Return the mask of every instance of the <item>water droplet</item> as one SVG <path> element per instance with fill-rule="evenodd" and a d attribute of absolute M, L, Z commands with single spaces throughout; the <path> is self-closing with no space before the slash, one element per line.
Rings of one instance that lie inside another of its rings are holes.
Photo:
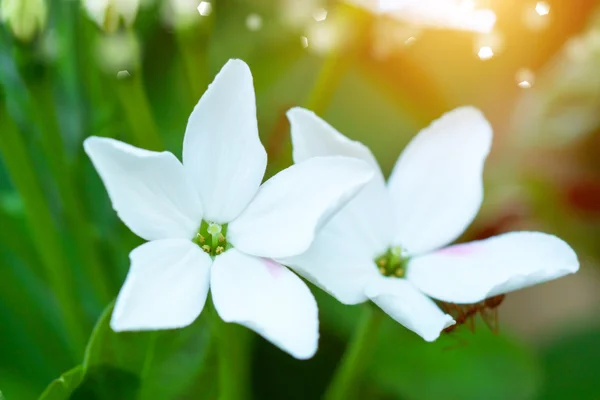
<path fill-rule="evenodd" d="M 521 68 L 516 72 L 515 78 L 519 87 L 524 89 L 528 89 L 532 87 L 535 81 L 535 76 L 534 72 L 529 69 L 525 68 Z"/>
<path fill-rule="evenodd" d="M 543 1 L 540 1 L 536 3 L 535 10 L 540 16 L 544 16 L 549 14 L 550 10 L 550 6 L 547 2 Z"/>
<path fill-rule="evenodd" d="M 549 15 L 550 10 L 550 6 L 546 2 L 540 1 L 534 7 L 530 6 L 524 8 L 522 17 L 523 23 L 527 28 L 533 31 L 540 31 L 548 27 L 551 19 Z"/>
<path fill-rule="evenodd" d="M 120 70 L 122 71 L 118 71 L 117 76 L 118 79 L 124 79 L 130 77 L 130 73 L 126 70 Z"/>
<path fill-rule="evenodd" d="M 406 39 L 404 43 L 408 46 L 413 44 L 416 40 L 417 39 L 413 36 L 410 36 L 410 37 Z"/>
<path fill-rule="evenodd" d="M 327 18 L 327 14 L 328 14 L 327 10 L 323 8 L 318 8 L 320 9 L 315 10 L 312 15 L 314 20 L 318 22 L 323 21 Z"/>
<path fill-rule="evenodd" d="M 301 43 L 303 48 L 307 48 L 309 44 L 308 39 L 306 36 L 301 36 Z"/>
<path fill-rule="evenodd" d="M 200 15 L 202 16 L 206 16 L 210 15 L 212 11 L 212 7 L 211 3 L 206 1 L 201 1 L 197 8 L 197 9 Z"/>
<path fill-rule="evenodd" d="M 491 59 L 494 55 L 493 49 L 489 46 L 482 46 L 477 53 L 479 58 L 482 60 L 487 60 Z"/>
<path fill-rule="evenodd" d="M 249 30 L 253 31 L 257 31 L 261 29 L 262 27 L 262 18 L 259 14 L 252 13 L 247 16 L 246 21 L 246 26 Z"/>

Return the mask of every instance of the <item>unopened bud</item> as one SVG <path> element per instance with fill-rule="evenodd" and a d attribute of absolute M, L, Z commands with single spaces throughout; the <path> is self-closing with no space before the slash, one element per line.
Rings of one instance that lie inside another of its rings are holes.
<path fill-rule="evenodd" d="M 139 8 L 140 0 L 84 0 L 83 4 L 90 18 L 97 23 L 101 29 L 108 33 L 113 33 L 118 29 L 122 20 L 127 27 L 133 24 Z"/>
<path fill-rule="evenodd" d="M 29 41 L 33 39 L 35 35 L 44 29 L 47 19 L 47 6 L 45 0 L 2 0 L 0 3 L 0 13 L 5 24 L 8 25 L 15 37 L 22 41 Z"/>

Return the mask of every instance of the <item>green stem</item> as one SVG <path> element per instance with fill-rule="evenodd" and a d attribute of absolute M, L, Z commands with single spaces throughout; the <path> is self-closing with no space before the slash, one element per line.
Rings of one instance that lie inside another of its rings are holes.
<path fill-rule="evenodd" d="M 324 397 L 325 400 L 345 400 L 351 398 L 356 389 L 356 385 L 360 379 L 363 370 L 369 362 L 376 343 L 378 329 L 384 319 L 385 315 L 380 309 L 370 304 L 366 304 L 364 309 L 364 313 L 355 332 L 337 369 Z"/>
<path fill-rule="evenodd" d="M 306 108 L 313 111 L 317 114 L 322 115 L 332 98 L 339 83 L 349 64 L 348 60 L 337 52 L 333 51 L 326 58 L 321 68 L 316 80 L 305 104 Z"/>
<path fill-rule="evenodd" d="M 32 238 L 44 267 L 46 278 L 58 302 L 69 337 L 69 345 L 74 355 L 78 360 L 80 351 L 85 345 L 85 334 L 78 318 L 82 315 L 82 311 L 78 306 L 73 274 L 69 269 L 61 242 L 60 236 L 47 203 L 41 186 L 21 135 L 3 107 L 0 107 L 0 121 L 2 121 L 2 133 L 0 137 L 0 150 L 7 170 L 16 189 L 20 195 L 24 204 L 25 212 Z"/>
<path fill-rule="evenodd" d="M 147 349 L 145 358 L 143 366 L 141 372 L 141 378 L 144 382 L 148 377 L 153 363 L 156 350 L 156 346 L 157 340 L 160 334 L 161 333 L 157 331 L 155 331 L 150 333 L 150 337 L 148 341 Z"/>
<path fill-rule="evenodd" d="M 219 381 L 219 400 L 237 400 L 247 398 L 248 379 L 249 367 L 248 363 L 249 357 L 248 350 L 248 332 L 240 326 L 222 321 L 212 306 L 212 317 L 211 326 L 213 334 L 213 339 L 216 344 L 218 355 Z"/>
<path fill-rule="evenodd" d="M 305 107 L 320 115 L 322 115 L 333 97 L 336 89 L 345 73 L 361 50 L 365 41 L 367 36 L 365 33 L 369 24 L 369 19 L 365 17 L 365 13 L 355 8 L 340 4 L 335 11 L 335 15 L 346 29 L 352 29 L 347 39 L 352 45 L 351 47 L 345 46 L 349 43 L 340 43 L 336 49 L 331 51 L 325 59 L 311 91 L 305 103 Z"/>

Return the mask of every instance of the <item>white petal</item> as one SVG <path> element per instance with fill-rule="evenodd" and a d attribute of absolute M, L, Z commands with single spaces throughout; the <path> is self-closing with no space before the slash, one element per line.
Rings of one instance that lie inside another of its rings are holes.
<path fill-rule="evenodd" d="M 355 230 L 352 219 L 344 217 L 345 211 L 341 211 L 320 231 L 309 250 L 298 256 L 278 260 L 293 269 L 299 274 L 324 290 L 341 302 L 348 305 L 356 304 L 366 301 L 365 288 L 372 280 L 378 278 L 380 274 L 374 262 L 374 258 L 369 252 L 365 244 Z"/>
<path fill-rule="evenodd" d="M 361 159 L 371 165 L 373 169 L 381 173 L 378 163 L 369 149 L 360 142 L 351 140 L 342 134 L 310 110 L 298 107 L 294 107 L 286 113 L 291 125 L 291 133 L 293 148 L 293 154 L 294 162 L 298 163 L 313 157 L 338 155 Z"/>
<path fill-rule="evenodd" d="M 492 296 L 502 294 L 558 278 L 577 271 L 579 264 L 576 254 L 565 242 L 554 236 L 537 232 L 514 232 L 493 237 L 489 239 L 452 246 L 411 260 L 407 272 L 407 279 L 429 296 L 444 301 L 456 303 L 475 303 Z"/>
<path fill-rule="evenodd" d="M 246 255 L 235 249 L 231 249 L 216 257 L 211 275 L 211 288 L 214 305 L 219 315 L 224 321 L 238 323 L 253 330 L 282 349 L 298 359 L 308 359 L 315 354 L 318 344 L 318 313 L 316 301 L 305 283 L 290 270 L 271 260 Z"/>
<path fill-rule="evenodd" d="M 246 253 L 264 257 L 277 258 L 295 256 L 307 250 L 313 241 L 317 230 L 325 224 L 331 216 L 349 201 L 373 177 L 372 168 L 362 161 L 345 157 L 316 157 L 290 167 L 276 175 L 263 184 L 252 202 L 237 219 L 229 224 L 228 238 L 235 247 Z"/>
<path fill-rule="evenodd" d="M 491 146 L 492 132 L 490 125 L 480 111 L 471 107 L 462 107 L 446 114 L 418 134 L 406 148 L 398 160 L 389 181 L 389 188 L 394 208 L 396 223 L 396 230 L 395 244 L 403 247 L 411 254 L 421 254 L 448 244 L 457 238 L 473 220 L 479 209 L 483 198 L 483 189 L 482 176 L 484 163 Z"/>
<path fill-rule="evenodd" d="M 360 142 L 350 140 L 312 112 L 301 108 L 293 108 L 287 112 L 291 125 L 294 161 L 298 163 L 313 157 L 324 156 L 346 156 L 360 159 L 372 166 L 375 175 L 370 183 L 345 207 L 340 212 L 340 216 L 336 218 L 336 225 L 348 225 L 347 229 L 335 229 L 341 234 L 345 233 L 358 236 L 368 252 L 378 253 L 384 250 L 391 244 L 394 225 L 391 202 L 384 183 L 384 178 L 377 162 L 370 150 Z M 352 219 L 352 223 L 343 220 Z"/>
<path fill-rule="evenodd" d="M 241 60 L 230 60 L 221 70 L 198 103 L 190 116 L 186 130 L 183 148 L 183 163 L 188 174 L 193 181 L 199 193 L 204 206 L 206 219 L 213 222 L 226 223 L 237 217 L 255 195 L 264 175 L 267 159 L 266 152 L 259 139 L 256 115 L 255 97 L 251 73 L 247 65 Z"/>
<path fill-rule="evenodd" d="M 202 208 L 199 198 L 186 179 L 182 165 L 173 154 L 166 152 L 155 152 L 137 148 L 114 139 L 91 137 L 84 141 L 84 147 L 105 185 L 115 210 L 126 225 L 137 235 L 147 240 L 153 240 L 167 238 L 192 238 L 199 228 L 202 218 Z"/>
<path fill-rule="evenodd" d="M 196 319 L 203 309 L 209 288 L 211 258 L 194 243 L 183 239 L 166 239 L 146 243 L 133 250 L 130 255 L 131 266 L 125 282 L 118 296 L 111 320 L 111 328 L 116 331 L 170 329 L 184 327 L 190 324 Z"/>
<path fill-rule="evenodd" d="M 367 294 L 377 305 L 394 319 L 429 342 L 436 340 L 439 336 L 443 329 L 454 324 L 455 322 L 450 315 L 443 313 L 437 305 L 412 285 L 405 279 L 381 277 L 373 282 L 367 289 Z"/>

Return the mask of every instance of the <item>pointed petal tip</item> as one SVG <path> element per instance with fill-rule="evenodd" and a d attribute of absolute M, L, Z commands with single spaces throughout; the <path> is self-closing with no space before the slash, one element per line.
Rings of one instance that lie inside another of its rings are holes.
<path fill-rule="evenodd" d="M 483 112 L 477 107 L 469 105 L 459 107 L 447 112 L 431 125 L 435 124 L 439 121 L 446 121 L 450 120 L 454 123 L 463 125 L 467 125 L 472 129 L 477 128 L 481 133 L 478 135 L 485 135 L 490 142 L 489 148 L 491 149 L 491 142 L 493 134 L 493 128 Z"/>
<path fill-rule="evenodd" d="M 252 74 L 250 68 L 246 62 L 240 59 L 234 59 L 229 59 L 226 63 L 222 68 L 219 74 L 232 74 L 243 75 L 247 76 L 252 80 Z"/>
<path fill-rule="evenodd" d="M 290 121 L 298 117 L 305 116 L 317 116 L 314 112 L 305 108 L 298 106 L 297 106 L 290 108 L 286 113 L 286 115 Z"/>
<path fill-rule="evenodd" d="M 428 343 L 434 342 L 439 339 L 444 329 L 456 324 L 456 322 L 449 314 L 445 314 L 443 319 L 440 319 L 439 326 L 435 329 L 423 334 L 421 337 Z"/>
<path fill-rule="evenodd" d="M 95 136 L 91 136 L 84 139 L 83 144 L 84 151 L 90 156 L 97 146 L 101 146 L 106 143 L 111 139 L 108 138 Z"/>

